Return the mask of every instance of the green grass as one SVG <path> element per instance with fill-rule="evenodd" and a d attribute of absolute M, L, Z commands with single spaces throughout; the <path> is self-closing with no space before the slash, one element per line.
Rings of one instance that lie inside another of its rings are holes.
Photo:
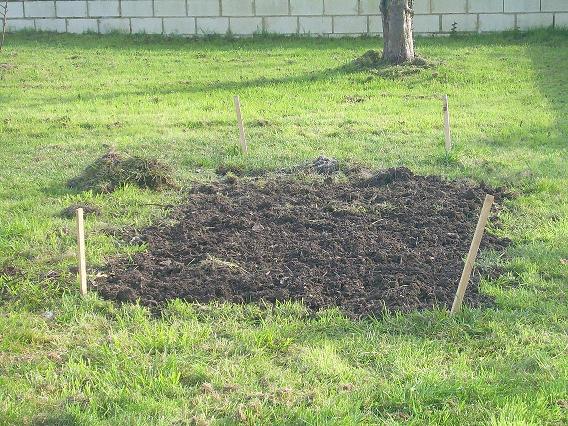
<path fill-rule="evenodd" d="M 380 42 L 372 39 L 329 40 L 266 38 L 232 41 L 217 39 L 195 41 L 146 37 L 34 34 L 8 35 L 0 62 L 0 84 L 0 265 L 21 268 L 23 277 L 0 276 L 0 424 L 160 424 L 398 424 L 565 424 L 568 420 L 568 266 L 560 264 L 568 255 L 568 32 L 537 32 L 528 34 L 417 39 L 418 52 L 439 65 L 415 73 L 350 71 L 343 66 Z M 180 192 L 155 193 L 130 187 L 105 195 L 74 192 L 64 184 L 105 152 L 108 145 L 128 154 L 157 157 L 172 166 L 182 187 L 214 178 L 213 169 L 221 164 L 268 170 L 302 162 L 323 154 L 377 168 L 404 164 L 417 172 L 478 179 L 512 188 L 518 195 L 501 214 L 502 228 L 495 231 L 514 240 L 505 258 L 481 260 L 501 263 L 507 273 L 496 281 L 483 281 L 482 290 L 496 299 L 495 309 L 466 310 L 455 319 L 440 311 L 388 316 L 374 320 L 351 321 L 334 310 L 311 315 L 300 304 L 284 304 L 268 310 L 253 306 L 199 306 L 174 302 L 159 320 L 137 306 L 117 307 L 92 295 L 81 301 L 75 276 L 68 271 L 74 263 L 74 220 L 59 218 L 59 212 L 73 202 L 91 202 L 102 209 L 100 217 L 87 217 L 88 265 L 94 269 L 110 256 L 140 249 L 120 243 L 105 231 L 128 226 L 142 226 L 167 213 L 157 205 L 179 201 Z M 441 103 L 435 96 L 449 93 L 455 150 L 447 162 L 444 155 Z M 248 156 L 239 155 L 232 96 L 240 95 L 251 149 Z M 43 318 L 48 309 L 56 314 L 53 320 Z"/>

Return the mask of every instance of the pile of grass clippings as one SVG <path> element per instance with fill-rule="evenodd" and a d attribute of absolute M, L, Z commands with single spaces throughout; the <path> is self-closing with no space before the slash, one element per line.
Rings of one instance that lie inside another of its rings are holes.
<path fill-rule="evenodd" d="M 382 53 L 375 50 L 369 50 L 361 56 L 357 58 L 353 61 L 353 65 L 357 68 L 361 70 L 378 68 L 384 64 L 382 57 Z"/>
<path fill-rule="evenodd" d="M 68 182 L 68 186 L 73 189 L 80 191 L 92 191 L 96 193 L 110 193 L 121 187 L 129 184 L 157 191 L 176 187 L 175 182 L 171 175 L 171 168 L 167 165 L 156 159 L 148 159 L 135 156 L 128 156 L 122 155 L 113 150 L 111 150 L 86 168 L 81 175 L 72 179 Z"/>

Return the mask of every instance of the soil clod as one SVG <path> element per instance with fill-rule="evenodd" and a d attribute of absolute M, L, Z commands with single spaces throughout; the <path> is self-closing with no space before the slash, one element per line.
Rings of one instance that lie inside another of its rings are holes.
<path fill-rule="evenodd" d="M 414 175 L 408 168 L 404 167 L 400 167 L 396 168 L 392 168 L 380 171 L 366 181 L 366 184 L 370 186 L 377 186 L 386 185 L 390 184 L 395 181 L 403 181 L 408 180 L 414 177 Z"/>
<path fill-rule="evenodd" d="M 316 173 L 324 175 L 329 175 L 339 171 L 339 162 L 332 158 L 328 158 L 323 156 L 319 156 L 311 165 L 311 166 Z"/>
<path fill-rule="evenodd" d="M 99 293 L 105 298 L 126 302 L 137 302 L 157 309 L 169 300 L 179 298 L 194 302 L 226 301 L 238 303 L 259 303 L 292 300 L 301 301 L 314 310 L 337 306 L 350 316 L 380 315 L 385 309 L 407 312 L 412 310 L 451 306 L 482 203 L 487 192 L 494 194 L 498 203 L 505 196 L 502 191 L 463 181 L 447 181 L 437 176 L 417 176 L 404 167 L 376 172 L 365 178 L 354 176 L 323 185 L 324 178 L 300 179 L 295 176 L 265 176 L 261 179 L 242 178 L 231 184 L 223 180 L 191 192 L 186 202 L 173 212 L 168 221 L 140 231 L 148 245 L 148 252 L 134 254 L 132 262 L 124 257 L 111 260 L 105 275 L 96 281 Z M 464 302 L 472 307 L 492 303 L 478 288 L 479 272 L 473 275 Z M 503 251 L 509 242 L 486 232 L 481 249 Z M 322 158 L 315 163 L 327 165 L 331 162 Z M 323 170 L 335 170 L 335 166 Z"/>

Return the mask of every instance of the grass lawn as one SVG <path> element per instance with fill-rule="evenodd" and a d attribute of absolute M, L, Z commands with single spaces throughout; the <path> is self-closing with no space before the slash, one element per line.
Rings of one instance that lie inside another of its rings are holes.
<path fill-rule="evenodd" d="M 193 40 L 118 36 L 31 34 L 8 35 L 0 61 L 0 268 L 15 267 L 24 273 L 0 275 L 0 424 L 111 424 L 401 424 L 566 424 L 568 420 L 568 265 L 561 263 L 568 255 L 568 32 L 539 32 L 524 34 L 417 39 L 418 52 L 438 65 L 412 73 L 393 69 L 378 73 L 345 69 L 344 65 L 380 43 L 373 39 L 315 39 Z M 222 163 L 252 169 L 275 169 L 313 159 L 321 154 L 378 168 L 406 165 L 418 173 L 471 178 L 509 187 L 518 194 L 501 214 L 502 227 L 495 232 L 514 241 L 505 258 L 482 257 L 481 261 L 503 264 L 505 276 L 481 283 L 483 291 L 496 299 L 495 309 L 466 309 L 457 319 L 440 310 L 357 321 L 346 319 L 337 309 L 310 315 L 301 304 L 281 304 L 272 309 L 235 305 L 202 306 L 173 302 L 159 320 L 137 305 L 120 307 L 91 295 L 83 301 L 79 296 L 76 278 L 68 269 L 75 264 L 74 220 L 61 218 L 58 213 L 72 202 L 89 201 L 102 209 L 100 217 L 87 216 L 88 259 L 91 269 L 103 264 L 106 257 L 140 250 L 110 237 L 108 229 L 145 225 L 168 212 L 158 205 L 179 201 L 181 192 L 156 193 L 128 187 L 108 195 L 73 192 L 65 185 L 111 146 L 130 154 L 157 157 L 172 165 L 182 187 L 215 178 L 214 169 Z M 438 95 L 449 93 L 455 149 L 447 162 L 444 155 L 442 108 Z M 239 155 L 233 104 L 234 94 L 240 94 L 250 147 L 248 156 Z M 47 320 L 43 312 L 52 311 L 56 317 Z"/>

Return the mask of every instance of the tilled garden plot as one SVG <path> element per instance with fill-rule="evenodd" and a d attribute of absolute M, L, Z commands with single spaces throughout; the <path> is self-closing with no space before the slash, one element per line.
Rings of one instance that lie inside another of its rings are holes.
<path fill-rule="evenodd" d="M 105 276 L 96 281 L 97 290 L 104 298 L 125 302 L 137 302 L 156 309 L 175 297 L 194 302 L 227 301 L 241 303 L 267 301 L 301 300 L 313 310 L 337 306 L 350 316 L 380 315 L 385 309 L 404 311 L 451 305 L 485 194 L 494 194 L 498 203 L 503 199 L 504 191 L 462 181 L 447 181 L 435 176 L 415 176 L 408 169 L 398 168 L 364 176 L 357 172 L 333 177 L 307 176 L 271 176 L 231 179 L 195 188 L 188 197 L 187 202 L 172 212 L 169 222 L 142 230 L 140 236 L 148 245 L 148 251 L 135 255 L 133 260 L 118 258 L 110 262 Z M 490 301 L 478 291 L 479 275 L 478 271 L 473 277 L 464 302 L 471 306 L 481 306 Z M 481 248 L 503 251 L 509 242 L 486 233 Z"/>

